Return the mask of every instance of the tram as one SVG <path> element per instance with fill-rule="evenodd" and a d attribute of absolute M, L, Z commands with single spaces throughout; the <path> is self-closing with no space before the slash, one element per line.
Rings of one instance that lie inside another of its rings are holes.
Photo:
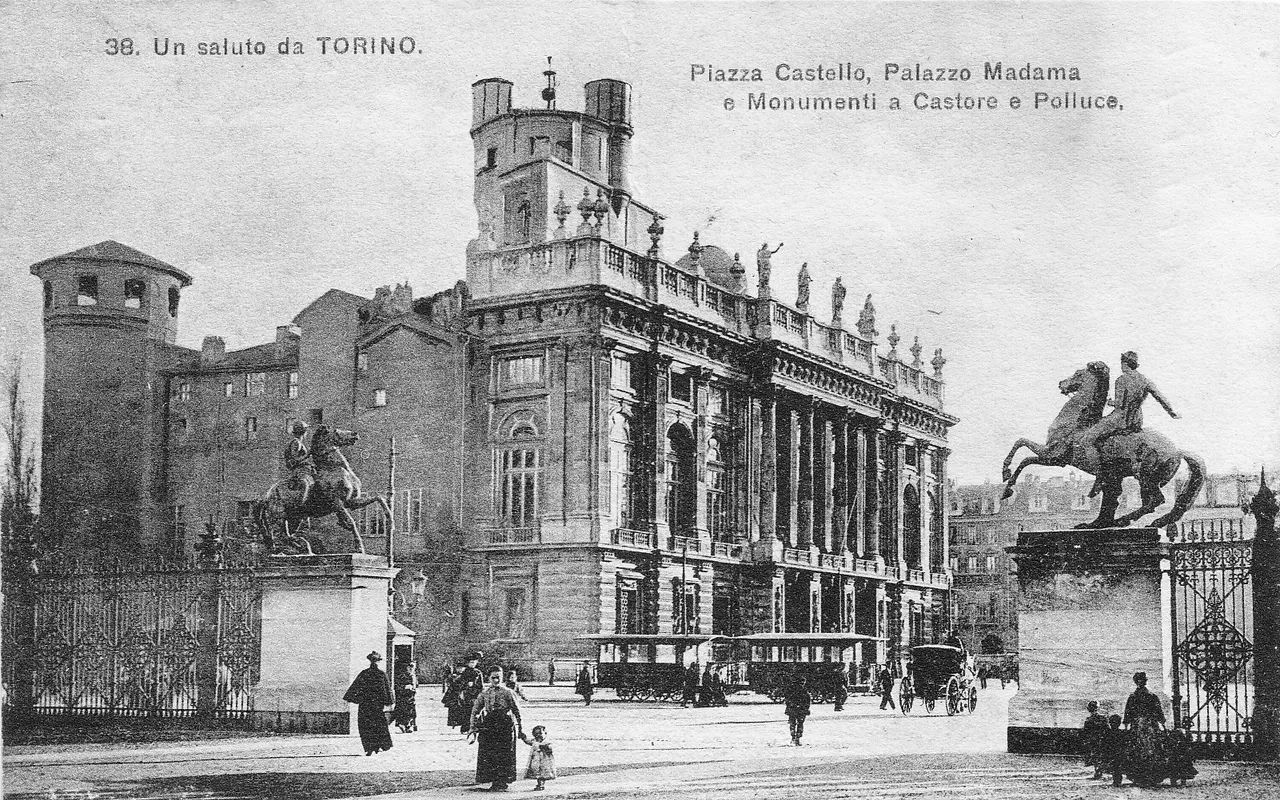
<path fill-rule="evenodd" d="M 731 644 L 729 637 L 713 635 L 585 634 L 576 638 L 597 643 L 599 655 L 596 670 L 596 683 L 599 688 L 614 690 L 621 701 L 669 701 L 682 699 L 687 666 L 696 663 L 701 667 L 711 663 L 726 672 L 725 691 L 730 692 L 739 688 L 734 678 L 738 670 L 734 664 L 718 664 L 714 659 L 713 646 Z"/>
<path fill-rule="evenodd" d="M 884 638 L 861 634 L 841 633 L 763 633 L 738 637 L 734 640 L 746 651 L 746 683 L 753 692 L 766 695 L 775 701 L 781 701 L 787 688 L 798 676 L 803 675 L 814 702 L 825 703 L 835 701 L 842 687 L 846 693 L 855 689 L 864 662 L 873 663 L 878 644 Z"/>

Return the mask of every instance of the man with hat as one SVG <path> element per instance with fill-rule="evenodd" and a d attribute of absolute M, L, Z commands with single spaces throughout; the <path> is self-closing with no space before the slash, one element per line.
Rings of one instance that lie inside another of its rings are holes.
<path fill-rule="evenodd" d="M 478 651 L 472 653 L 467 657 L 466 666 L 456 678 L 457 702 L 461 709 L 465 710 L 465 715 L 461 721 L 461 733 L 466 734 L 470 731 L 471 723 L 471 710 L 474 703 L 484 688 L 484 677 L 478 667 L 479 663 L 484 654 Z"/>
<path fill-rule="evenodd" d="M 359 673 L 344 696 L 344 701 L 358 705 L 357 725 L 362 744 L 367 756 L 392 747 L 392 742 L 384 710 L 393 704 L 394 700 L 386 674 L 376 664 L 383 659 L 377 652 L 371 652 L 367 657 L 370 663 L 369 667 Z"/>
<path fill-rule="evenodd" d="M 1112 436 L 1142 431 L 1143 419 L 1141 407 L 1148 394 L 1156 400 L 1174 420 L 1180 418 L 1154 384 L 1138 371 L 1138 354 L 1133 351 L 1127 351 L 1121 355 L 1121 375 L 1115 379 L 1113 399 L 1107 402 L 1116 409 L 1090 428 L 1087 438 L 1085 463 L 1092 461 L 1098 465 L 1098 474 L 1089 496 L 1096 495 L 1103 485 L 1101 449 L 1104 440 Z"/>

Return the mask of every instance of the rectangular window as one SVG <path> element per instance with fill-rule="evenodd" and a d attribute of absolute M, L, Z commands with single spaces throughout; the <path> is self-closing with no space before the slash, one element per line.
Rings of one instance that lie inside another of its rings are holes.
<path fill-rule="evenodd" d="M 700 584 L 684 583 L 682 593 L 681 588 L 681 581 L 677 580 L 673 584 L 673 602 L 672 606 L 673 624 L 673 632 L 677 634 L 701 634 L 700 615 Z"/>
<path fill-rule="evenodd" d="M 530 638 L 529 611 L 528 593 L 525 588 L 505 588 L 504 593 L 504 602 L 503 637 L 507 639 L 523 640 Z"/>
<path fill-rule="evenodd" d="M 286 394 L 289 399 L 295 399 L 298 397 L 299 385 L 299 374 L 295 371 L 290 371 L 288 375 Z"/>
<path fill-rule="evenodd" d="M 247 373 L 245 377 L 245 397 L 261 396 L 265 395 L 266 387 L 266 372 L 256 372 L 254 373 Z"/>
<path fill-rule="evenodd" d="M 617 606 L 616 633 L 633 634 L 640 633 L 639 595 L 638 587 L 635 581 L 619 582 L 617 590 Z"/>
<path fill-rule="evenodd" d="M 96 275 L 84 275 L 78 277 L 77 300 L 77 306 L 92 306 L 98 304 L 98 279 Z"/>
<path fill-rule="evenodd" d="M 1048 510 L 1047 497 L 1043 495 L 1030 497 L 1030 511 L 1035 512 L 1044 512 Z"/>
<path fill-rule="evenodd" d="M 986 572 L 993 575 L 996 571 L 996 556 L 992 555 L 987 555 L 985 559 L 985 564 Z"/>
<path fill-rule="evenodd" d="M 953 573 L 957 573 L 959 570 L 958 557 L 952 555 L 949 560 L 950 568 Z"/>
<path fill-rule="evenodd" d="M 728 395 L 727 390 L 722 387 L 718 387 L 712 386 L 709 391 L 707 413 L 714 416 L 724 416 L 728 408 Z"/>
<path fill-rule="evenodd" d="M 541 355 L 530 355 L 503 359 L 501 366 L 501 375 L 503 388 L 544 385 L 545 376 L 545 357 Z"/>
<path fill-rule="evenodd" d="M 987 531 L 987 544 L 993 545 L 998 544 L 999 538 L 998 532 L 993 529 Z"/>
<path fill-rule="evenodd" d="M 359 352 L 357 355 L 357 367 L 358 371 L 363 372 L 367 371 L 369 366 L 368 359 L 368 354 L 365 352 Z"/>
<path fill-rule="evenodd" d="M 670 375 L 669 387 L 670 385 L 669 394 L 670 399 L 684 402 L 690 402 L 692 398 L 692 389 L 693 383 L 691 374 L 679 373 L 673 371 Z"/>
<path fill-rule="evenodd" d="M 966 573 L 973 574 L 977 573 L 977 555 L 969 555 L 966 560 Z"/>
<path fill-rule="evenodd" d="M 191 386 L 189 382 L 180 382 L 177 387 L 175 393 L 176 398 L 180 401 L 189 401 L 191 397 Z"/>
<path fill-rule="evenodd" d="M 234 388 L 234 383 L 229 381 L 223 383 L 224 396 L 227 398 L 233 398 L 235 393 Z"/>
<path fill-rule="evenodd" d="M 494 168 L 497 164 L 498 149 L 495 147 L 491 147 L 487 149 L 486 158 L 486 168 Z"/>
<path fill-rule="evenodd" d="M 611 386 L 615 389 L 619 389 L 628 390 L 632 388 L 631 369 L 631 362 L 626 357 L 620 356 L 613 356 L 611 364 Z"/>
<path fill-rule="evenodd" d="M 535 527 L 538 523 L 538 503 L 539 499 L 538 482 L 540 472 L 539 451 L 533 449 L 503 450 L 500 456 L 499 515 L 504 523 L 513 527 Z"/>
<path fill-rule="evenodd" d="M 245 437 L 247 442 L 252 442 L 257 440 L 258 432 L 258 421 L 257 417 L 246 417 L 245 422 Z"/>
<path fill-rule="evenodd" d="M 129 279 L 124 282 L 124 307 L 132 309 L 138 309 L 142 308 L 145 298 L 146 290 L 146 285 L 145 281 L 137 279 Z"/>
<path fill-rule="evenodd" d="M 374 407 L 383 407 L 387 405 L 387 393 L 385 389 L 380 388 L 373 391 L 371 405 Z"/>
<path fill-rule="evenodd" d="M 708 468 L 706 472 L 706 486 L 707 524 L 709 532 L 713 540 L 726 533 L 727 525 L 725 499 L 725 477 L 722 470 Z"/>

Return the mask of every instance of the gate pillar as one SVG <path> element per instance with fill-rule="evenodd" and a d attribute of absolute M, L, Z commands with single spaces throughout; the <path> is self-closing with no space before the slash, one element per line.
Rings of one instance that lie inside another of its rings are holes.
<path fill-rule="evenodd" d="M 320 733 L 346 733 L 356 731 L 356 709 L 341 699 L 355 676 L 369 665 L 366 656 L 374 650 L 384 656 L 381 666 L 389 665 L 386 649 L 389 585 L 397 569 L 387 567 L 383 556 L 359 554 L 273 556 L 259 571 L 262 590 L 261 669 L 254 702 L 254 727 L 260 729 Z"/>
<path fill-rule="evenodd" d="M 1252 554 L 1253 619 L 1255 678 L 1255 703 L 1252 728 L 1257 755 L 1265 760 L 1280 760 L 1280 536 L 1274 526 L 1279 504 L 1267 484 L 1264 470 L 1259 490 L 1250 503 L 1248 509 L 1255 517 L 1257 523 Z"/>
<path fill-rule="evenodd" d="M 1161 559 L 1164 552 L 1157 529 L 1142 528 L 1023 532 L 1008 550 L 1018 567 L 1019 684 L 1008 711 L 1007 747 L 1010 753 L 1079 753 L 1079 736 L 1088 701 L 1097 699 L 1104 714 L 1120 713 L 1134 686 L 1131 675 L 1139 671 L 1147 672 L 1150 688 L 1169 713 L 1168 693 L 1165 686 Z"/>

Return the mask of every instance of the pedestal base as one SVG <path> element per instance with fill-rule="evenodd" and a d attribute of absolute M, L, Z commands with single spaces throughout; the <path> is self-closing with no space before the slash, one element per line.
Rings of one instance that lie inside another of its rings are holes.
<path fill-rule="evenodd" d="M 1011 753 L 1072 753 L 1080 751 L 1080 733 L 1090 700 L 1097 700 L 1103 715 L 1122 713 L 1125 700 L 1135 687 L 1131 676 L 1140 671 L 1148 674 L 1148 689 L 1159 697 L 1168 714 L 1169 706 L 1164 684 L 1165 635 L 1163 626 L 1160 561 L 1163 552 L 1156 529 L 1110 529 L 1028 532 L 1020 533 L 1017 545 L 1008 549 L 1018 565 L 1019 597 L 1019 689 L 1009 703 L 1008 748 Z"/>
<path fill-rule="evenodd" d="M 386 567 L 383 557 L 360 554 L 336 554 L 319 556 L 274 556 L 260 572 L 263 589 L 260 680 L 255 690 L 253 724 L 257 729 L 317 733 L 347 733 L 355 730 L 355 709 L 341 699 L 356 675 L 368 666 L 367 654 L 377 652 L 386 659 L 387 591 L 396 570 Z"/>

